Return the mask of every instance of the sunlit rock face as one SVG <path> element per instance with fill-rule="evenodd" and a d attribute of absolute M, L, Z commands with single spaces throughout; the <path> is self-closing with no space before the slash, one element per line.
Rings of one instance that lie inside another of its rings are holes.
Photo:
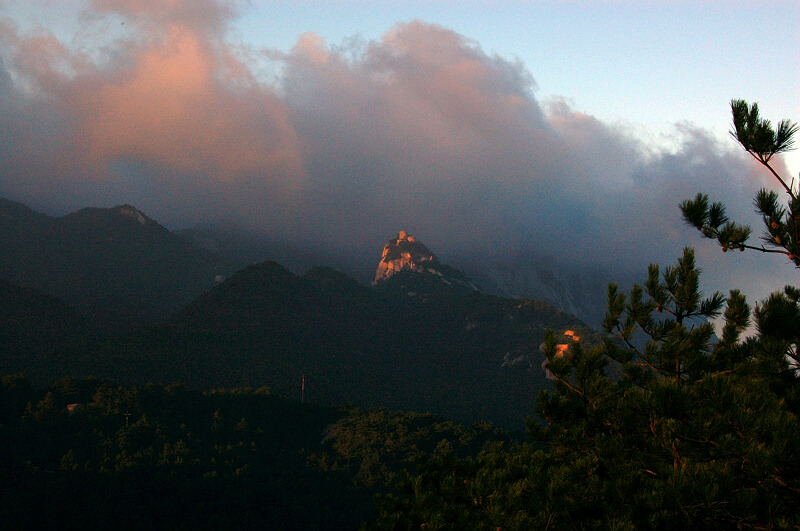
<path fill-rule="evenodd" d="M 125 216 L 132 218 L 137 221 L 141 225 L 147 225 L 148 218 L 141 212 L 134 207 L 127 205 L 116 206 L 113 210 L 120 215 Z"/>
<path fill-rule="evenodd" d="M 564 331 L 562 340 L 567 342 L 556 344 L 555 358 L 560 358 L 568 354 L 569 349 L 573 343 L 577 343 L 580 342 L 581 336 L 576 335 L 574 331 L 569 329 Z M 546 378 L 550 380 L 554 380 L 554 375 L 548 368 L 549 359 L 545 359 L 542 363 L 542 367 L 545 372 Z M 544 353 L 545 344 L 543 342 L 539 348 L 540 352 Z"/>
<path fill-rule="evenodd" d="M 384 247 L 381 260 L 378 265 L 373 283 L 390 278 L 395 273 L 405 270 L 419 271 L 431 263 L 438 263 L 438 259 L 426 246 L 404 231 L 400 231 L 397 237 L 389 241 Z"/>

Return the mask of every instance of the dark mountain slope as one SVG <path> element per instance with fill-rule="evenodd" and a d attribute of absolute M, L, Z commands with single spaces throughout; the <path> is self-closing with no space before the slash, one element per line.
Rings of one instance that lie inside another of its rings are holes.
<path fill-rule="evenodd" d="M 583 328 L 580 322 L 544 303 L 488 296 L 479 292 L 442 289 L 441 276 L 405 271 L 371 289 L 330 268 L 315 268 L 299 277 L 276 263 L 267 262 L 248 267 L 206 293 L 173 318 L 171 324 L 138 330 L 125 338 L 74 352 L 68 372 L 115 378 L 132 383 L 182 381 L 199 388 L 267 385 L 284 396 L 299 397 L 304 376 L 306 400 L 327 404 L 348 403 L 433 412 L 461 421 L 489 420 L 507 427 L 521 428 L 523 418 L 532 414 L 536 393 L 546 385 L 538 349 L 545 328 Z M 421 289 L 430 282 L 436 290 Z M 415 292 L 407 290 L 413 280 Z"/>
<path fill-rule="evenodd" d="M 87 208 L 60 218 L 54 218 L 36 213 L 21 204 L 0 199 L 0 276 L 18 284 L 58 297 L 112 330 L 129 330 L 140 324 L 163 321 L 202 292 L 213 286 L 215 277 L 229 273 L 233 266 L 212 253 L 199 249 L 172 233 L 131 206 L 125 205 L 109 208 Z"/>
<path fill-rule="evenodd" d="M 58 376 L 51 372 L 51 368 L 60 364 L 52 358 L 68 346 L 94 334 L 95 330 L 89 321 L 58 299 L 41 293 L 32 289 L 20 287 L 0 279 L 0 373 L 31 372 L 44 379 Z"/>

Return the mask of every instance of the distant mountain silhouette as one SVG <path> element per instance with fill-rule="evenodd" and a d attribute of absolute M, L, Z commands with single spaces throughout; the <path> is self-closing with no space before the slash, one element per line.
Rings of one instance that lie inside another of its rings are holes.
<path fill-rule="evenodd" d="M 224 223 L 204 225 L 175 231 L 175 233 L 193 245 L 224 257 L 229 261 L 238 265 L 238 269 L 257 263 L 268 261 L 277 262 L 296 274 L 301 274 L 313 267 L 334 267 L 361 282 L 366 283 L 371 280 L 374 271 L 364 257 L 338 256 L 325 249 L 314 247 L 312 241 L 301 245 L 250 229 Z"/>
<path fill-rule="evenodd" d="M 173 313 L 214 285 L 215 277 L 233 272 L 233 264 L 217 255 L 198 248 L 172 233 L 130 205 L 107 208 L 87 208 L 60 218 L 40 214 L 19 203 L 0 198 L 0 278 L 55 296 L 89 316 L 95 322 L 117 331 L 129 330 L 141 324 L 164 321 Z"/>
<path fill-rule="evenodd" d="M 545 328 L 586 330 L 585 336 L 591 335 L 579 321 L 545 303 L 489 296 L 476 291 L 445 289 L 438 274 L 427 272 L 401 271 L 376 287 L 365 286 L 332 268 L 313 268 L 300 277 L 272 261 L 247 267 L 201 296 L 172 318 L 171 324 L 140 329 L 120 339 L 73 351 L 65 370 L 73 374 L 91 374 L 133 383 L 181 381 L 200 388 L 219 387 L 268 386 L 283 396 L 301 397 L 301 382 L 305 379 L 305 399 L 324 404 L 348 403 L 437 413 L 459 421 L 489 420 L 505 427 L 522 428 L 522 419 L 532 414 L 536 393 L 547 385 L 538 350 Z"/>
<path fill-rule="evenodd" d="M 226 259 L 170 232 L 131 205 L 85 209 L 60 218 L 42 215 L 18 203 L 0 199 L 0 277 L 12 281 L 5 289 L 8 320 L 0 346 L 6 345 L 6 370 L 23 370 L 36 377 L 93 375 L 135 384 L 183 382 L 197 388 L 268 386 L 281 395 L 299 398 L 305 381 L 304 399 L 323 404 L 351 404 L 433 412 L 460 421 L 490 420 L 504 427 L 522 428 L 522 418 L 532 414 L 536 393 L 547 386 L 539 348 L 545 328 L 579 330 L 579 336 L 591 341 L 592 333 L 581 321 L 543 302 L 482 294 L 465 273 L 439 262 L 429 250 L 401 233 L 381 259 L 381 268 L 393 270 L 370 287 L 331 267 L 313 267 L 300 276 L 275 262 L 259 262 L 230 275 L 238 259 Z M 413 253 L 422 249 L 428 254 L 423 261 Z"/>
<path fill-rule="evenodd" d="M 486 293 L 513 298 L 529 298 L 545 301 L 595 327 L 599 327 L 607 309 L 607 285 L 610 280 L 626 284 L 635 280 L 616 277 L 614 272 L 600 270 L 596 267 L 561 263 L 552 257 L 522 253 L 499 257 L 475 255 L 475 249 L 465 247 L 450 251 L 448 264 L 455 265 L 469 276 L 474 284 Z M 333 266 L 361 282 L 366 283 L 393 274 L 396 269 L 389 269 L 389 261 L 398 270 L 414 261 L 417 266 L 434 267 L 442 262 L 418 259 L 426 253 L 433 253 L 401 238 L 389 240 L 385 256 L 381 256 L 379 248 L 372 253 L 342 255 L 325 248 L 299 247 L 295 244 L 239 227 L 222 224 L 182 230 L 175 232 L 195 245 L 234 260 L 242 267 L 254 263 L 271 260 L 278 262 L 297 274 L 301 274 L 314 266 Z M 403 261 L 402 251 L 408 251 L 410 261 Z M 382 257 L 376 270 L 374 259 Z"/>

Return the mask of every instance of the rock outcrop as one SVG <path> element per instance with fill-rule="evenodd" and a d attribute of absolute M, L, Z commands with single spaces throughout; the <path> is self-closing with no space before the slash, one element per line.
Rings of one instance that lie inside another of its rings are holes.
<path fill-rule="evenodd" d="M 580 342 L 581 338 L 580 336 L 576 335 L 574 331 L 569 329 L 564 331 L 562 340 L 567 342 L 556 344 L 555 358 L 560 358 L 567 355 L 572 344 Z M 545 372 L 546 378 L 550 380 L 554 379 L 553 373 L 549 371 L 548 366 L 549 360 L 545 359 L 542 363 L 542 367 Z M 543 342 L 539 348 L 540 352 L 544 353 L 545 344 Z"/>
<path fill-rule="evenodd" d="M 373 283 L 388 279 L 397 272 L 405 270 L 421 271 L 432 263 L 437 264 L 438 260 L 435 256 L 426 246 L 404 231 L 400 231 L 397 237 L 389 241 L 384 247 L 381 259 L 378 265 Z"/>
<path fill-rule="evenodd" d="M 112 210 L 120 215 L 125 216 L 132 218 L 136 221 L 141 225 L 146 225 L 149 219 L 140 211 L 134 207 L 130 205 L 124 204 L 126 205 L 121 205 L 114 208 Z"/>

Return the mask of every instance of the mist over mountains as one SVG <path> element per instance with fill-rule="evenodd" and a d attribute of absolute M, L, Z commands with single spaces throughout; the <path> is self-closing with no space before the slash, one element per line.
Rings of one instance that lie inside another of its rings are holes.
<path fill-rule="evenodd" d="M 201 389 L 268 386 L 283 396 L 297 398 L 301 382 L 308 401 L 325 404 L 351 404 L 433 412 L 464 422 L 487 420 L 506 427 L 522 428 L 522 420 L 532 414 L 536 393 L 547 386 L 539 349 L 545 329 L 575 330 L 590 343 L 594 335 L 582 320 L 542 301 L 493 295 L 481 290 L 467 274 L 440 261 L 427 246 L 404 231 L 374 252 L 371 278 L 362 282 L 330 267 L 309 264 L 322 257 L 295 253 L 289 248 L 251 239 L 241 233 L 224 238 L 210 231 L 172 233 L 131 205 L 84 209 L 60 218 L 40 214 L 21 204 L 0 199 L 0 280 L 0 299 L 0 347 L 4 351 L 3 371 L 24 372 L 39 382 L 65 374 L 108 378 L 131 385 L 179 382 Z M 258 260 L 258 253 L 276 253 L 293 258 L 303 273 L 295 273 L 276 262 Z"/>
<path fill-rule="evenodd" d="M 400 228 L 421 236 L 447 262 L 472 271 L 494 268 L 498 286 L 538 284 L 544 276 L 522 281 L 517 263 L 551 263 L 556 271 L 570 271 L 561 284 L 610 270 L 613 280 L 630 284 L 651 262 L 668 263 L 696 240 L 680 219 L 677 204 L 701 191 L 728 201 L 731 217 L 756 224 L 749 203 L 755 188 L 772 185 L 733 144 L 720 143 L 702 127 L 727 128 L 727 124 L 677 124 L 666 148 L 655 148 L 623 127 L 584 114 L 559 97 L 540 101 L 532 65 L 491 54 L 467 37 L 441 26 L 416 20 L 395 25 L 379 39 L 331 44 L 308 32 L 289 50 L 247 50 L 229 41 L 234 11 L 210 1 L 170 9 L 106 2 L 85 23 L 125 22 L 127 30 L 112 40 L 102 58 L 92 59 L 52 39 L 40 39 L 8 24 L 0 26 L 3 51 L 0 66 L 1 194 L 57 216 L 87 205 L 133 204 L 173 230 L 230 223 L 305 254 L 321 254 L 329 262 L 352 264 L 366 276 L 376 247 Z M 697 255 L 712 282 L 710 289 L 742 288 L 756 301 L 783 284 L 778 268 L 760 257 L 729 260 L 714 251 Z M 760 270 L 757 280 L 746 271 Z"/>
<path fill-rule="evenodd" d="M 634 282 L 634 276 L 616 275 L 604 270 L 577 267 L 548 257 L 534 257 L 521 253 L 509 256 L 507 260 L 495 261 L 471 248 L 455 252 L 447 261 L 466 273 L 483 292 L 511 298 L 531 298 L 545 301 L 593 326 L 598 327 L 606 310 L 608 283 L 613 279 L 624 282 Z M 365 284 L 376 276 L 375 265 L 380 256 L 375 249 L 365 255 L 343 256 L 335 252 L 294 247 L 284 241 L 280 241 L 237 227 L 206 227 L 187 229 L 175 232 L 201 247 L 233 258 L 243 264 L 273 259 L 299 275 L 314 266 L 333 266 Z"/>

